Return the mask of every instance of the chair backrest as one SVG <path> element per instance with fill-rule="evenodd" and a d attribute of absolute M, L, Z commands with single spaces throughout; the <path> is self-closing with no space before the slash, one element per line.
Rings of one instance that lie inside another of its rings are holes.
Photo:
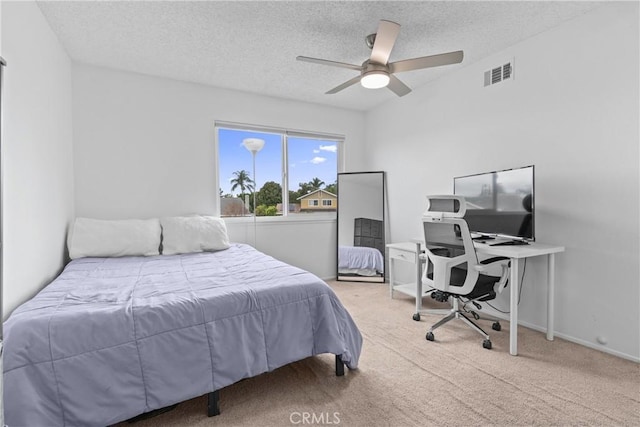
<path fill-rule="evenodd" d="M 427 196 L 427 208 L 422 216 L 427 262 L 423 272 L 423 283 L 436 289 L 455 294 L 465 295 L 471 292 L 476 284 L 479 274 L 475 268 L 478 263 L 477 257 L 471 236 L 466 222 L 463 218 L 466 211 L 465 199 L 461 196 L 447 195 Z M 466 269 L 466 275 L 462 286 L 451 286 L 451 274 L 454 267 Z"/>

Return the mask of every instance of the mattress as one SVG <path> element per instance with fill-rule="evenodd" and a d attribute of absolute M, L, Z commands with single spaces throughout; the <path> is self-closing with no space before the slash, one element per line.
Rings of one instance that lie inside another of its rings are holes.
<path fill-rule="evenodd" d="M 242 244 L 233 244 L 229 249 L 218 252 L 165 256 L 109 258 L 80 258 L 69 263 L 60 276 L 32 299 L 16 309 L 5 323 L 4 362 L 4 399 L 5 421 L 9 426 L 45 426 L 62 425 L 105 426 L 223 388 L 244 378 L 255 376 L 307 357 L 323 353 L 338 354 L 351 370 L 357 367 L 363 339 L 351 317 L 328 285 L 311 273 L 283 263 Z"/>
<path fill-rule="evenodd" d="M 367 247 L 339 246 L 338 251 L 338 270 L 356 269 L 369 270 L 380 272 L 382 272 L 384 267 L 384 260 L 382 254 L 378 249 Z"/>

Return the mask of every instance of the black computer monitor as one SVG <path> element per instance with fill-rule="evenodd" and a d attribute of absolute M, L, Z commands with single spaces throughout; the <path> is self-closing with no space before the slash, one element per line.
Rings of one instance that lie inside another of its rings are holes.
<path fill-rule="evenodd" d="M 531 241 L 535 240 L 535 222 L 534 165 L 518 168 L 458 177 L 454 177 L 454 194 L 464 196 L 466 201 L 467 210 L 465 216 L 470 232 L 485 235 L 494 235 L 511 237 Z"/>

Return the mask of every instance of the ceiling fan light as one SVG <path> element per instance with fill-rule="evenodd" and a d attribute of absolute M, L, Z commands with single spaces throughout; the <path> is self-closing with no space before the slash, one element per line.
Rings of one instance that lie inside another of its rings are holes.
<path fill-rule="evenodd" d="M 388 74 L 384 71 L 378 70 L 374 70 L 366 73 L 362 76 L 360 81 L 362 86 L 369 89 L 376 89 L 386 87 L 389 83 L 390 79 Z"/>

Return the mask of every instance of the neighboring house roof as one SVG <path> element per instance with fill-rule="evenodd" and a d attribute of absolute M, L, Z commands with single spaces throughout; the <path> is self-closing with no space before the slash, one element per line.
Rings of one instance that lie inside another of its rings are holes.
<path fill-rule="evenodd" d="M 322 189 L 319 189 L 312 192 L 306 194 L 297 198 L 297 200 L 301 200 L 306 198 L 319 192 L 321 192 L 333 197 L 337 197 L 337 195 Z"/>

